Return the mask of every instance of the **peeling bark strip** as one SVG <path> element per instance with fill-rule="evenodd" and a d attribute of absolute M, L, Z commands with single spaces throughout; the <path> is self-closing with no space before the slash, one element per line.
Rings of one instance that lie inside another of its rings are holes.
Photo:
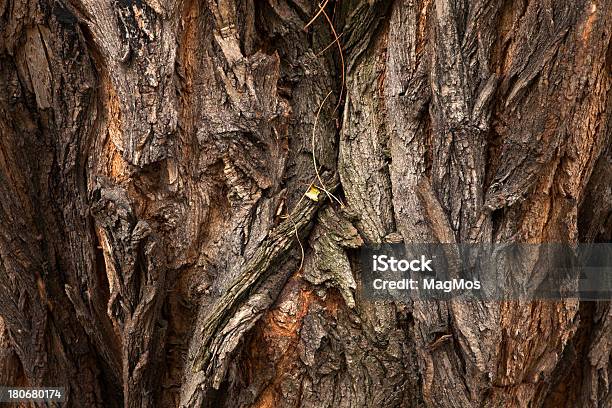
<path fill-rule="evenodd" d="M 246 264 L 240 274 L 219 300 L 218 304 L 212 312 L 207 313 L 206 321 L 201 330 L 203 338 L 199 345 L 199 349 L 195 359 L 194 370 L 198 371 L 204 369 L 209 372 L 208 366 L 215 356 L 223 353 L 215 349 L 227 346 L 220 343 L 234 343 L 224 338 L 228 332 L 238 330 L 234 327 L 245 323 L 233 321 L 227 324 L 227 317 L 234 313 L 232 320 L 236 319 L 240 314 L 234 312 L 247 293 L 251 291 L 258 281 L 266 276 L 271 267 L 279 262 L 293 243 L 294 239 L 300 240 L 306 228 L 311 225 L 318 205 L 309 200 L 303 200 L 298 206 L 280 225 L 272 230 L 267 238 L 260 245 L 253 256 Z M 215 375 L 215 388 L 218 389 L 220 380 Z M 250 320 L 243 317 L 239 320 Z M 217 343 L 216 347 L 210 343 Z"/>
<path fill-rule="evenodd" d="M 479 406 L 606 407 L 611 405 L 612 313 L 609 302 L 457 302 L 376 303 L 360 298 L 359 247 L 384 243 L 612 242 L 612 44 L 612 2 L 608 0 L 408 0 L 342 1 L 0 0 L 0 385 L 66 387 L 68 407 L 470 407 Z M 537 259 L 528 259 L 525 275 L 540 279 Z M 304 194 L 315 187 L 319 197 Z"/>

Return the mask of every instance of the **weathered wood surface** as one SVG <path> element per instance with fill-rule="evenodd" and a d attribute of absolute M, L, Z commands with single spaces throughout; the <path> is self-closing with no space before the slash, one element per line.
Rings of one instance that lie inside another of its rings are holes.
<path fill-rule="evenodd" d="M 294 407 L 611 406 L 612 314 L 609 303 L 566 302 L 490 303 L 428 302 L 401 304 L 368 301 L 359 296 L 358 247 L 383 242 L 590 242 L 612 240 L 611 0 L 467 0 L 325 1 L 323 13 L 315 1 L 0 0 L 0 384 L 66 386 L 73 407 Z M 303 195 L 313 183 L 321 189 L 318 202 Z"/>

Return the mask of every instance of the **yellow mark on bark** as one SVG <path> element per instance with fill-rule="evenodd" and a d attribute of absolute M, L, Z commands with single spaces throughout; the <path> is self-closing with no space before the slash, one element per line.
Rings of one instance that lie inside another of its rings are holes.
<path fill-rule="evenodd" d="M 320 191 L 317 187 L 313 186 L 311 186 L 307 192 L 306 191 L 305 196 L 313 201 L 318 202 L 319 200 Z"/>

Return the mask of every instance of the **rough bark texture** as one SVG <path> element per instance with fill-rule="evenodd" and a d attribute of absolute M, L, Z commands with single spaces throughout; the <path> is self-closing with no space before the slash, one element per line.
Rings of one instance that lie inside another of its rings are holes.
<path fill-rule="evenodd" d="M 612 238 L 612 45 L 612 2 L 608 0 L 414 0 L 334 1 L 278 0 L 0 0 L 0 385 L 67 386 L 69 407 L 410 407 L 611 406 L 612 313 L 609 302 L 373 302 L 360 297 L 359 247 L 387 242 L 610 242 Z"/>

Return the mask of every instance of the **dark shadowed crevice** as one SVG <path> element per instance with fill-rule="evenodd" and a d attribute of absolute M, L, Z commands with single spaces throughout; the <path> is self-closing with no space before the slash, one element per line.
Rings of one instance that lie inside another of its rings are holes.
<path fill-rule="evenodd" d="M 93 242 L 92 243 L 94 248 L 96 280 L 98 285 L 98 293 L 101 306 L 105 306 L 108 304 L 110 293 L 108 278 L 107 273 L 107 268 L 102 247 L 97 233 L 95 233 L 92 220 L 91 225 L 90 233 L 93 238 Z M 101 309 L 105 311 L 105 307 Z"/>
<path fill-rule="evenodd" d="M 565 348 L 559 363 L 552 375 L 542 402 L 542 408 L 552 408 L 564 406 L 580 406 L 581 396 L 585 391 L 583 387 L 590 387 L 585 377 L 589 372 L 589 348 L 591 339 L 595 337 L 595 328 L 597 324 L 594 320 L 597 306 L 596 302 L 590 302 L 582 301 L 580 305 L 578 316 L 580 322 L 577 331 Z"/>

